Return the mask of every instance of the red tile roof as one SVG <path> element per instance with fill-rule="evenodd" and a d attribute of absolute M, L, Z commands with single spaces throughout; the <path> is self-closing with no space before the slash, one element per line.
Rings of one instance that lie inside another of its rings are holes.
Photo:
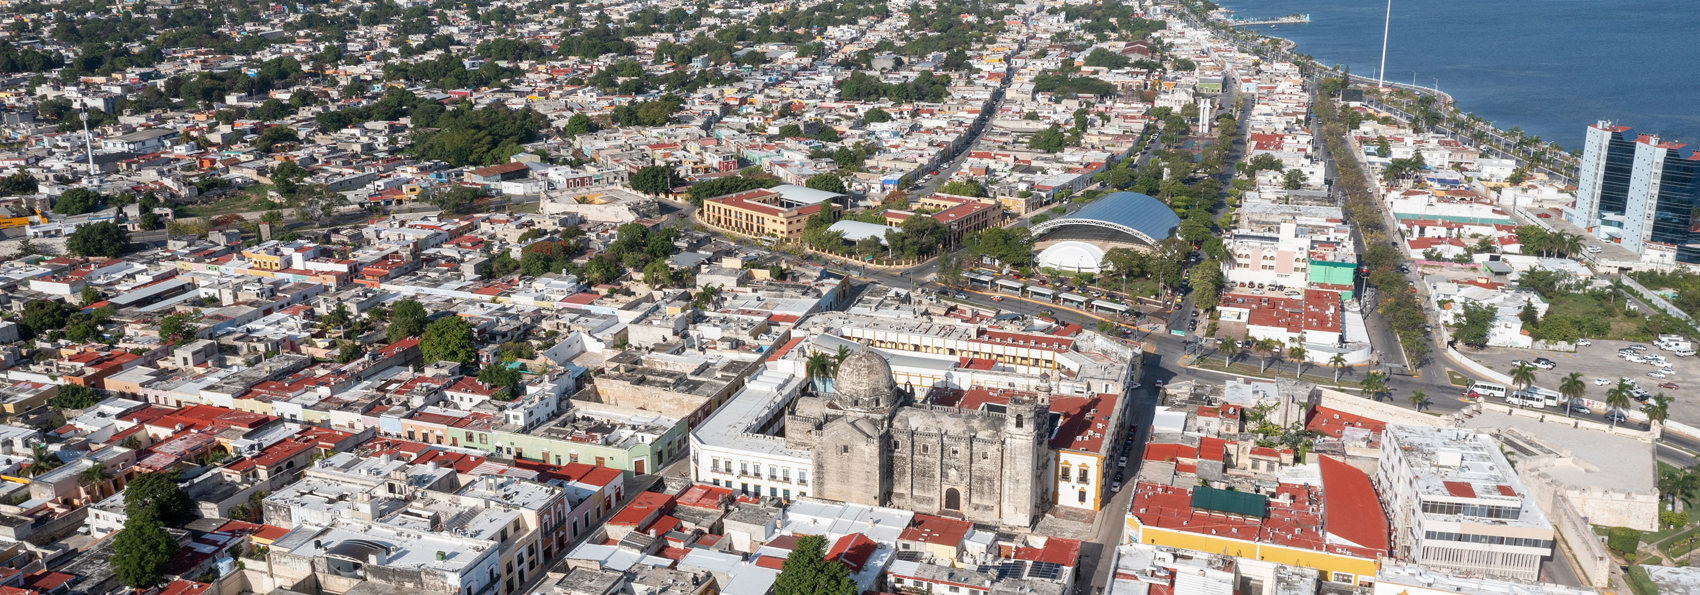
<path fill-rule="evenodd" d="M 902 532 L 899 539 L 909 541 L 945 545 L 958 547 L 972 526 L 969 522 L 921 514 L 916 514 L 912 519 L 911 525 Z"/>
<path fill-rule="evenodd" d="M 1361 547 L 1385 551 L 1389 548 L 1389 530 L 1386 516 L 1368 477 L 1362 471 L 1332 457 L 1320 455 L 1319 462 L 1324 492 L 1324 527 L 1327 533 Z"/>
<path fill-rule="evenodd" d="M 841 537 L 835 542 L 827 553 L 826 560 L 841 562 L 853 573 L 859 573 L 872 555 L 878 549 L 878 543 L 859 532 Z"/>

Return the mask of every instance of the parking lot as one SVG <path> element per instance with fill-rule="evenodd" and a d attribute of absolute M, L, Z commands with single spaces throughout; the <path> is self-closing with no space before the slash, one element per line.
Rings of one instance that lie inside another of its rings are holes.
<path fill-rule="evenodd" d="M 1508 374 L 1515 360 L 1534 362 L 1536 358 L 1544 357 L 1556 363 L 1556 368 L 1549 370 L 1535 368 L 1535 386 L 1557 390 L 1565 377 L 1573 372 L 1580 372 L 1585 378 L 1587 392 L 1584 398 L 1603 402 L 1607 392 L 1619 377 L 1627 377 L 1652 394 L 1663 393 L 1672 399 L 1670 415 L 1673 420 L 1691 425 L 1700 424 L 1700 404 L 1682 397 L 1700 386 L 1700 357 L 1678 357 L 1672 352 L 1659 349 L 1651 343 L 1594 340 L 1592 345 L 1578 347 L 1576 353 L 1491 347 L 1480 351 L 1460 350 L 1468 356 L 1496 371 Z M 1675 373 L 1663 379 L 1646 376 L 1648 372 L 1659 370 L 1664 366 L 1633 363 L 1617 356 L 1618 350 L 1636 344 L 1647 345 L 1647 355 L 1662 355 Z M 1668 382 L 1678 388 L 1660 387 Z M 1630 408 L 1639 409 L 1639 403 Z M 1603 384 L 1597 379 L 1606 379 Z"/>

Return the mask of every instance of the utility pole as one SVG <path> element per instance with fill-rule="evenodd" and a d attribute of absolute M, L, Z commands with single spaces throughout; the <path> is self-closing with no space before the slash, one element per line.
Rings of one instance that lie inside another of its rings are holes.
<path fill-rule="evenodd" d="M 1384 25 L 1384 37 L 1381 55 L 1380 67 L 1378 71 L 1378 82 L 1377 89 L 1380 90 L 1384 86 L 1385 72 L 1385 61 L 1388 42 L 1388 37 L 1390 32 L 1391 0 L 1388 0 Z"/>

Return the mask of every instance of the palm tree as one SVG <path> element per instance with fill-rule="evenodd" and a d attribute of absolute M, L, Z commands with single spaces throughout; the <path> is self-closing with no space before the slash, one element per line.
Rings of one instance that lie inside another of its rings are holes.
<path fill-rule="evenodd" d="M 1661 392 L 1652 397 L 1649 401 L 1643 408 L 1643 412 L 1647 414 L 1652 428 L 1662 428 L 1662 423 L 1668 419 L 1669 415 L 1669 410 L 1672 399 Z M 1658 431 L 1654 430 L 1656 439 Z"/>
<path fill-rule="evenodd" d="M 1620 380 L 1616 385 L 1607 391 L 1605 403 L 1609 409 L 1618 411 L 1621 416 L 1621 410 L 1629 405 L 1632 389 L 1626 380 Z M 1608 411 L 1608 417 L 1612 418 L 1612 425 L 1615 429 L 1616 423 L 1616 416 L 1611 416 Z"/>
<path fill-rule="evenodd" d="M 1260 373 L 1266 371 L 1271 359 L 1279 355 L 1280 344 L 1272 339 L 1262 339 L 1256 341 L 1254 349 L 1259 353 L 1262 358 L 1262 364 L 1260 368 Z"/>
<path fill-rule="evenodd" d="M 1662 499 L 1669 499 L 1673 509 L 1674 501 L 1680 498 L 1679 492 L 1685 478 L 1693 475 L 1690 471 L 1674 467 L 1668 467 L 1660 470 L 1657 479 L 1657 489 L 1660 493 Z"/>
<path fill-rule="evenodd" d="M 78 483 L 90 497 L 91 500 L 98 500 L 101 490 L 100 486 L 110 478 L 103 464 L 97 462 L 78 474 Z"/>
<path fill-rule="evenodd" d="M 1295 378 L 1299 378 L 1302 374 L 1303 368 L 1306 361 L 1306 349 L 1300 344 L 1295 344 L 1288 349 L 1287 357 L 1295 362 Z"/>
<path fill-rule="evenodd" d="M 1375 400 L 1379 401 L 1380 395 L 1386 392 L 1387 388 L 1386 378 L 1383 373 L 1373 371 L 1366 374 L 1360 383 L 1365 393 Z"/>
<path fill-rule="evenodd" d="M 1239 347 L 1239 343 L 1232 337 L 1228 337 L 1220 340 L 1218 349 L 1224 355 L 1224 366 L 1230 365 L 1232 359 Z"/>
<path fill-rule="evenodd" d="M 822 352 L 816 352 L 809 355 L 805 362 L 805 372 L 816 394 L 824 394 L 837 367 L 838 361 Z"/>
<path fill-rule="evenodd" d="M 1334 380 L 1335 384 L 1339 384 L 1340 373 L 1342 368 L 1347 364 L 1343 354 L 1337 352 L 1329 359 L 1328 364 L 1334 368 Z"/>
<path fill-rule="evenodd" d="M 1421 411 L 1428 401 L 1426 393 L 1420 389 L 1417 389 L 1408 398 L 1409 401 L 1417 411 Z"/>
<path fill-rule="evenodd" d="M 1535 377 L 1535 368 L 1527 362 L 1519 362 L 1510 371 L 1510 377 L 1513 385 L 1526 389 L 1533 384 Z"/>
<path fill-rule="evenodd" d="M 1572 406 L 1576 400 L 1581 398 L 1585 395 L 1586 387 L 1582 374 L 1576 372 L 1572 372 L 1563 379 L 1560 384 L 1558 389 L 1559 393 L 1565 397 L 1566 401 L 1564 405 L 1564 411 L 1569 418 Z"/>
<path fill-rule="evenodd" d="M 847 346 L 840 345 L 833 357 L 837 360 L 834 364 L 835 368 L 837 363 L 841 363 L 852 354 Z"/>
<path fill-rule="evenodd" d="M 1690 500 L 1700 494 L 1700 473 L 1693 468 L 1680 470 L 1678 479 L 1673 487 L 1672 495 L 1674 499 Z"/>
<path fill-rule="evenodd" d="M 57 459 L 53 457 L 44 444 L 36 444 L 32 450 L 32 460 L 26 466 L 24 470 L 32 477 L 38 476 L 59 466 Z"/>

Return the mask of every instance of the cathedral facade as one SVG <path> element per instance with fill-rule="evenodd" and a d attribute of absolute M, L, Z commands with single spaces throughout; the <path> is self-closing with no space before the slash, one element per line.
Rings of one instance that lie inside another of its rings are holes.
<path fill-rule="evenodd" d="M 1048 389 L 1032 397 L 1014 398 L 1006 406 L 973 411 L 916 403 L 895 384 L 889 364 L 877 353 L 864 348 L 840 362 L 830 397 L 803 397 L 785 419 L 786 446 L 812 453 L 816 476 L 814 496 L 853 503 L 894 507 L 925 513 L 1011 527 L 1031 527 L 1052 504 L 1052 454 L 1047 443 L 1052 429 Z"/>

